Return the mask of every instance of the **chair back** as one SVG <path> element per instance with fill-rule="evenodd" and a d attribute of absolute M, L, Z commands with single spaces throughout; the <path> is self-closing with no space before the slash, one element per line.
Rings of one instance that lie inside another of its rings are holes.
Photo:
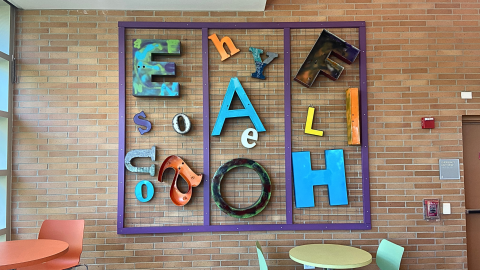
<path fill-rule="evenodd" d="M 265 258 L 261 247 L 258 241 L 256 241 L 256 246 L 257 252 L 259 263 L 260 270 L 268 270 L 268 266 L 267 266 Z"/>
<path fill-rule="evenodd" d="M 385 239 L 383 239 L 380 244 L 377 250 L 376 259 L 377 266 L 382 270 L 399 270 L 402 257 L 404 252 L 404 248 Z"/>
<path fill-rule="evenodd" d="M 42 225 L 39 232 L 38 239 L 50 239 L 63 241 L 69 243 L 69 248 L 66 254 L 61 257 L 62 261 L 67 261 L 74 266 L 78 264 L 80 260 L 80 258 L 83 248 L 84 220 L 45 220 Z"/>

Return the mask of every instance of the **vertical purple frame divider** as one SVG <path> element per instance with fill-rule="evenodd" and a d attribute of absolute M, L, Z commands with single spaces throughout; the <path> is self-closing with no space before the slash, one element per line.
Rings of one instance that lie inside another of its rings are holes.
<path fill-rule="evenodd" d="M 210 130 L 209 91 L 209 63 L 208 36 L 208 28 L 202 28 L 202 59 L 203 91 L 203 117 L 204 115 L 203 124 L 203 141 L 204 173 L 204 218 L 204 226 L 209 226 L 210 224 L 210 180 Z"/>
<path fill-rule="evenodd" d="M 308 22 L 286 23 L 191 23 L 137 22 L 119 22 L 119 139 L 118 162 L 118 199 L 117 222 L 117 234 L 165 233 L 196 232 L 231 231 L 298 230 L 362 230 L 371 229 L 369 176 L 368 145 L 367 83 L 366 62 L 366 39 L 365 22 Z M 192 226 L 124 227 L 125 197 L 125 169 L 124 165 L 125 149 L 125 94 L 126 89 L 125 40 L 125 32 L 127 28 L 140 29 L 202 29 L 203 110 L 204 178 L 204 225 Z M 285 110 L 284 114 L 285 122 L 285 174 L 286 204 L 286 224 L 220 225 L 210 225 L 210 127 L 209 102 L 208 29 L 235 29 L 239 28 L 245 29 L 284 29 L 284 94 Z M 305 28 L 358 28 L 360 45 L 360 107 L 362 130 L 361 129 L 362 147 L 361 153 L 362 161 L 363 223 L 297 224 L 293 223 L 293 189 L 291 155 L 292 150 L 291 113 L 291 102 L 290 29 L 304 29 Z"/>
<path fill-rule="evenodd" d="M 284 31 L 284 96 L 285 118 L 285 169 L 286 203 L 286 220 L 287 224 L 293 224 L 293 192 L 291 188 L 286 187 L 293 187 L 292 176 L 292 146 L 291 113 L 291 85 L 290 87 L 291 80 L 287 79 L 291 77 L 291 58 L 290 53 L 291 49 L 290 44 L 290 28 L 285 28 Z"/>
<path fill-rule="evenodd" d="M 117 234 L 123 234 L 125 205 L 124 206 L 125 183 L 125 167 L 124 163 L 125 155 L 125 140 L 126 142 L 125 134 L 126 124 L 125 120 L 126 106 L 125 98 L 126 90 L 125 82 L 126 78 L 125 51 L 125 27 L 118 27 L 119 45 L 119 55 L 118 53 L 119 61 L 119 119 L 118 123 L 119 127 L 118 168 L 118 195 L 117 218 Z"/>
<path fill-rule="evenodd" d="M 363 208 L 364 223 L 366 224 L 367 229 L 371 229 L 371 218 L 369 178 L 369 154 L 368 131 L 368 104 L 367 81 L 367 69 L 366 46 L 366 29 L 364 24 L 363 26 L 359 27 L 360 55 L 360 86 L 361 130 L 361 144 L 362 174 L 362 189 L 364 201 Z"/>

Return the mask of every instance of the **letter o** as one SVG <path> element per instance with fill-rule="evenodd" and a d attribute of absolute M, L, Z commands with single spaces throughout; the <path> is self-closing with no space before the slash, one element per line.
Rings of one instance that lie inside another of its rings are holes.
<path fill-rule="evenodd" d="M 149 181 L 143 180 L 138 183 L 135 188 L 135 195 L 137 199 L 141 202 L 147 202 L 151 200 L 153 198 L 154 194 L 154 189 L 153 184 Z M 147 188 L 147 195 L 145 199 L 143 196 L 142 188 L 144 184 Z"/>
<path fill-rule="evenodd" d="M 248 218 L 259 214 L 267 205 L 271 196 L 271 181 L 269 176 L 263 167 L 255 161 L 249 159 L 240 158 L 229 161 L 219 167 L 214 176 L 212 182 L 211 191 L 212 197 L 218 207 L 225 213 L 236 218 Z M 220 189 L 220 184 L 223 177 L 226 173 L 237 167 L 246 167 L 254 170 L 259 175 L 262 185 L 261 195 L 255 203 L 248 207 L 244 208 L 235 208 L 228 205 L 222 197 Z"/>
<path fill-rule="evenodd" d="M 182 135 L 187 133 L 190 131 L 191 127 L 191 123 L 189 119 L 185 114 L 181 113 L 175 115 L 172 121 L 173 128 L 177 133 Z M 182 118 L 184 121 L 185 126 L 185 130 L 180 130 L 179 123 L 179 117 L 183 117 Z"/>

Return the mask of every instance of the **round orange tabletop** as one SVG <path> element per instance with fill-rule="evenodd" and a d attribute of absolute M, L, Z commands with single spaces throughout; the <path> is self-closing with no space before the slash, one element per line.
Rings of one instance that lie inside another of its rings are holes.
<path fill-rule="evenodd" d="M 69 245 L 65 242 L 57 240 L 43 239 L 35 239 L 31 240 L 20 240 L 0 242 L 0 270 L 8 269 L 12 269 L 34 265 L 42 263 L 59 257 L 67 253 Z"/>

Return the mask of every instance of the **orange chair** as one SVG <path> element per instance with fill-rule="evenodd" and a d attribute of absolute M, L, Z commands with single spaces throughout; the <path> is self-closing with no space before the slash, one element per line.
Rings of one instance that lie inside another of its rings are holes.
<path fill-rule="evenodd" d="M 84 220 L 45 220 L 42 225 L 37 239 L 50 239 L 63 241 L 69 243 L 69 248 L 66 254 L 60 257 L 41 264 L 23 268 L 19 268 L 16 270 L 58 270 L 69 269 L 81 266 L 85 266 L 87 270 L 88 270 L 88 265 L 79 265 L 80 257 L 82 252 L 83 246 Z"/>

